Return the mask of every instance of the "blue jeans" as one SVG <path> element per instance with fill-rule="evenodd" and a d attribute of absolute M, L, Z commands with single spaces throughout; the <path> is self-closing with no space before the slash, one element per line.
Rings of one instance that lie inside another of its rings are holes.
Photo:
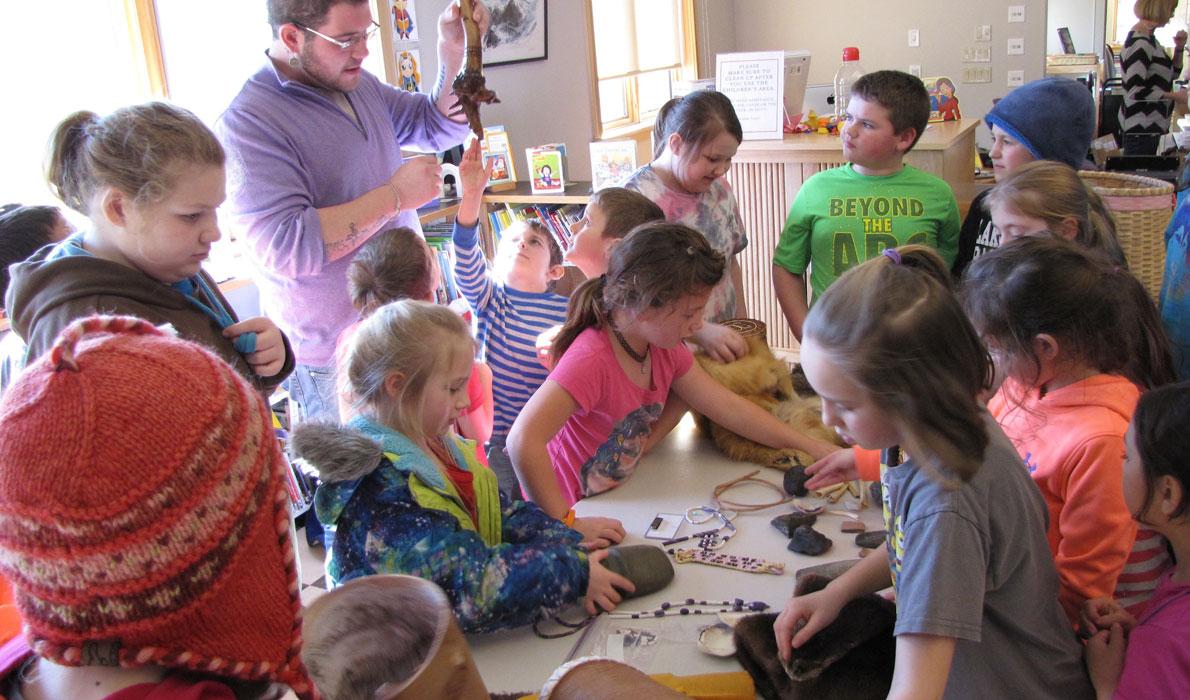
<path fill-rule="evenodd" d="M 323 367 L 297 364 L 286 383 L 291 399 L 291 406 L 294 410 L 290 416 L 291 428 L 306 420 L 323 420 L 339 422 L 335 366 Z"/>

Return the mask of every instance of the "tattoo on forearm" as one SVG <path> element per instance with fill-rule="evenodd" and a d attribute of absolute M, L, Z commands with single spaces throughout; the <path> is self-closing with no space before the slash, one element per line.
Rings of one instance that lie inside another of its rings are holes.
<path fill-rule="evenodd" d="M 353 221 L 348 224 L 349 234 L 342 239 L 327 244 L 327 251 L 333 255 L 351 250 L 355 248 L 358 241 L 365 236 L 365 231 L 359 229 Z"/>
<path fill-rule="evenodd" d="M 432 92 L 434 102 L 436 103 L 439 98 L 448 88 L 448 79 L 446 66 L 440 63 L 439 70 L 435 85 Z"/>

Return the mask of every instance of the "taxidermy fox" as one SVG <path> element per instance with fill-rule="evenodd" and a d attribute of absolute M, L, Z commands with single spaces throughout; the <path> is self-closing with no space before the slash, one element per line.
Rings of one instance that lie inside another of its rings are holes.
<path fill-rule="evenodd" d="M 774 356 L 762 334 L 744 335 L 750 350 L 745 357 L 727 364 L 719 363 L 702 354 L 696 355 L 697 361 L 712 377 L 735 393 L 760 406 L 784 422 L 806 435 L 837 444 L 841 444 L 835 432 L 824 426 L 821 420 L 821 402 L 817 396 L 802 397 L 795 392 L 788 365 Z M 718 448 L 731 459 L 752 462 L 780 469 L 787 469 L 797 464 L 808 465 L 814 462 L 809 455 L 798 450 L 784 450 L 767 447 L 731 432 L 696 413 L 696 423 L 703 434 L 709 436 Z"/>

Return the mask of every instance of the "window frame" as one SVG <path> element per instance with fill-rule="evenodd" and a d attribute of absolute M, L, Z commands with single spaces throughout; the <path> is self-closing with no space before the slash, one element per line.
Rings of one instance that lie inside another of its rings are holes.
<path fill-rule="evenodd" d="M 672 68 L 655 69 L 647 71 L 636 71 L 600 79 L 598 74 L 594 26 L 594 0 L 585 0 L 588 46 L 588 69 L 591 100 L 592 130 L 594 141 L 620 137 L 652 129 L 656 115 L 656 110 L 641 113 L 638 75 L 668 70 L 676 71 L 680 80 L 692 80 L 697 78 L 697 50 L 695 32 L 695 11 L 694 0 L 676 0 L 679 14 L 678 42 L 679 60 Z M 626 117 L 605 123 L 602 118 L 600 95 L 600 83 L 605 80 L 624 80 L 624 98 L 628 113 Z"/>

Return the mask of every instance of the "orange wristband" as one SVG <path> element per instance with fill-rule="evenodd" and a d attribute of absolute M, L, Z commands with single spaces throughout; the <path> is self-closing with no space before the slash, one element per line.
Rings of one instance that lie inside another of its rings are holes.
<path fill-rule="evenodd" d="M 575 519 L 575 511 L 571 508 L 563 518 L 562 522 L 569 527 L 573 526 Z"/>

